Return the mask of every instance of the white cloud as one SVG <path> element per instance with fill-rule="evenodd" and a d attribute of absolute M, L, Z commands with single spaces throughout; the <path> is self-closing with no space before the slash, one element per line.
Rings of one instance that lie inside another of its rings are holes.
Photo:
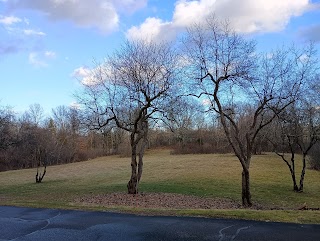
<path fill-rule="evenodd" d="M 32 29 L 24 29 L 23 32 L 25 35 L 32 35 L 43 36 L 47 35 L 45 33 L 41 31 L 37 31 Z"/>
<path fill-rule="evenodd" d="M 244 0 L 240 1 L 232 0 L 195 0 L 191 1 L 183 0 L 176 1 L 176 3 L 172 18 L 172 20 L 168 22 L 164 22 L 159 18 L 150 25 L 150 18 L 146 19 L 144 23 L 137 27 L 135 26 L 128 30 L 127 34 L 127 38 L 134 39 L 138 37 L 145 39 L 150 38 L 150 32 L 155 39 L 164 38 L 162 37 L 168 38 L 167 32 L 173 39 L 175 36 L 174 32 L 178 33 L 186 27 L 192 26 L 192 24 L 204 22 L 209 16 L 213 14 L 219 19 L 228 19 L 235 30 L 242 33 L 263 32 L 269 32 L 280 31 L 285 28 L 292 17 L 298 16 L 311 9 L 312 5 L 309 0 Z M 153 30 L 148 32 L 146 30 L 146 26 L 152 26 Z"/>
<path fill-rule="evenodd" d="M 91 74 L 91 70 L 88 68 L 83 66 L 81 67 L 80 67 L 74 70 L 72 74 L 73 77 L 82 79 L 90 75 Z"/>
<path fill-rule="evenodd" d="M 227 9 L 227 11 L 223 11 L 224 14 L 221 14 L 221 17 L 225 18 L 229 18 L 234 27 L 237 31 L 244 32 L 270 32 L 283 30 L 289 22 L 292 17 L 299 16 L 308 9 L 309 4 L 309 0 L 270 0 L 266 1 L 260 0 L 252 1 L 254 0 L 247 0 L 240 3 L 239 1 L 235 2 L 232 7 Z M 217 12 L 221 11 L 227 6 L 221 5 L 217 7 Z"/>
<path fill-rule="evenodd" d="M 145 41 L 149 41 L 153 39 L 157 39 L 161 41 L 164 40 L 169 40 L 173 39 L 176 35 L 177 31 L 176 32 L 176 28 L 173 27 L 171 22 L 165 22 L 158 18 L 147 18 L 144 23 L 142 23 L 139 27 L 135 27 L 135 26 L 129 29 L 126 34 L 129 39 L 136 40 L 141 39 Z"/>
<path fill-rule="evenodd" d="M 35 52 L 31 52 L 29 55 L 29 63 L 37 67 L 44 67 L 48 65 L 44 62 L 44 61 L 39 58 L 39 54 Z"/>
<path fill-rule="evenodd" d="M 110 33 L 118 28 L 119 20 L 119 16 L 118 12 L 124 12 L 124 13 L 137 11 L 139 9 L 146 6 L 147 0 L 75 0 L 17 0 L 8 3 L 11 9 L 25 8 L 39 11 L 45 14 L 47 18 L 53 21 L 70 21 L 80 27 L 95 28 L 104 33 Z"/>
<path fill-rule="evenodd" d="M 74 70 L 71 76 L 77 79 L 84 85 L 89 86 L 93 86 L 98 84 L 101 83 L 106 80 L 108 74 L 110 74 L 110 69 L 105 65 L 101 65 L 91 69 L 90 68 L 83 66 L 78 68 Z"/>
<path fill-rule="evenodd" d="M 56 53 L 52 51 L 45 51 L 44 54 L 45 57 L 48 58 L 52 59 L 56 57 Z"/>
<path fill-rule="evenodd" d="M 6 26 L 12 25 L 16 23 L 18 23 L 22 21 L 20 18 L 13 16 L 4 16 L 0 15 L 0 23 Z"/>
<path fill-rule="evenodd" d="M 217 3 L 214 1 L 203 0 L 199 1 L 178 1 L 176 4 L 173 16 L 173 24 L 177 26 L 184 27 L 190 26 L 196 22 L 200 22 L 204 20 L 211 13 Z"/>
<path fill-rule="evenodd" d="M 26 18 L 21 19 L 21 18 L 12 15 L 10 16 L 6 16 L 0 15 L 0 24 L 2 24 L 9 34 L 21 35 L 22 34 L 30 36 L 33 35 L 44 36 L 46 35 L 44 32 L 36 30 L 29 28 L 30 23 L 28 19 Z"/>
<path fill-rule="evenodd" d="M 203 106 L 211 106 L 212 103 L 210 99 L 204 99 L 201 101 Z"/>
<path fill-rule="evenodd" d="M 92 70 L 86 67 L 82 66 L 73 71 L 72 76 L 73 77 L 77 79 L 79 79 L 80 82 L 85 85 L 92 85 L 97 82 L 94 79 Z"/>
<path fill-rule="evenodd" d="M 47 67 L 48 65 L 48 61 L 55 58 L 56 57 L 56 53 L 52 51 L 46 51 L 42 52 L 31 52 L 29 55 L 29 63 L 36 67 Z"/>
<path fill-rule="evenodd" d="M 72 101 L 74 102 L 71 102 L 69 106 L 74 109 L 79 110 L 81 109 L 81 104 L 77 103 L 79 102 Z"/>

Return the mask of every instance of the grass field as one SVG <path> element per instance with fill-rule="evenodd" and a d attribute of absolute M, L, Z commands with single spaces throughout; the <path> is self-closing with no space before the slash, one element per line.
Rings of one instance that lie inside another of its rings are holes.
<path fill-rule="evenodd" d="M 113 192 L 125 192 L 130 173 L 130 158 L 121 158 L 114 156 L 109 156 L 83 162 L 57 166 L 49 166 L 42 184 L 35 184 L 35 169 L 11 171 L 0 173 L 0 205 L 8 205 L 72 209 L 85 209 L 104 210 L 107 208 L 96 205 L 85 206 L 77 204 L 73 201 L 78 197 Z M 283 208 L 287 210 L 260 210 L 244 209 L 222 210 L 189 210 L 151 209 L 120 207 L 111 207 L 107 210 L 113 210 L 129 212 L 155 214 L 238 218 L 260 220 L 279 221 L 305 223 L 320 223 L 320 211 L 299 211 L 298 208 L 305 204 L 310 208 L 320 208 L 320 172 L 307 170 L 305 180 L 305 189 L 303 193 L 293 193 L 290 174 L 285 164 L 274 154 L 253 156 L 251 171 L 251 185 L 253 202 L 266 207 Z M 241 167 L 235 156 L 231 154 L 183 155 L 170 155 L 170 150 L 149 150 L 145 157 L 143 174 L 140 186 L 140 192 L 156 192 L 177 193 L 207 197 L 214 197 L 225 198 L 241 202 Z"/>

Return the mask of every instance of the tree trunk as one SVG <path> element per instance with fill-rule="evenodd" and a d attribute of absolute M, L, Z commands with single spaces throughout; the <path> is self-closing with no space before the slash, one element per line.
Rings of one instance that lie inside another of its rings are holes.
<path fill-rule="evenodd" d="M 252 205 L 251 197 L 250 186 L 250 180 L 249 169 L 244 169 L 243 167 L 242 176 L 242 205 L 245 207 L 251 207 Z"/>
<path fill-rule="evenodd" d="M 146 146 L 147 145 L 146 140 L 142 140 L 141 146 L 139 151 L 139 155 L 138 170 L 138 177 L 137 175 L 138 182 L 140 182 L 143 170 L 143 158 Z"/>
<path fill-rule="evenodd" d="M 140 182 L 142 174 L 143 168 L 143 159 L 146 147 L 147 147 L 148 141 L 148 122 L 144 122 L 142 125 L 143 131 L 143 136 L 141 142 L 141 144 L 139 152 L 139 156 L 138 171 L 138 182 Z"/>
<path fill-rule="evenodd" d="M 46 165 L 45 163 L 43 173 L 41 176 L 41 171 L 39 174 L 40 163 L 37 168 L 36 181 L 36 183 L 41 183 L 46 173 Z"/>
<path fill-rule="evenodd" d="M 303 154 L 303 166 L 302 168 L 300 180 L 298 192 L 303 192 L 304 180 L 305 175 L 306 163 L 306 156 L 307 155 Z"/>
<path fill-rule="evenodd" d="M 293 189 L 294 191 L 298 191 L 298 188 L 296 180 L 295 173 L 290 170 L 291 171 L 291 175 L 293 183 Z"/>
<path fill-rule="evenodd" d="M 137 153 L 136 152 L 137 146 L 136 144 L 132 142 L 131 145 L 132 150 L 131 161 L 131 177 L 127 185 L 128 190 L 128 194 L 137 194 L 138 192 L 138 184 L 137 167 L 137 159 L 136 161 L 137 155 L 136 157 Z"/>

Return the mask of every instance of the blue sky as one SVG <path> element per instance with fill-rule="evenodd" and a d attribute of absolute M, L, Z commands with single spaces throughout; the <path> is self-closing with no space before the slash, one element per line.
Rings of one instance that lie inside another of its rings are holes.
<path fill-rule="evenodd" d="M 51 109 L 61 105 L 72 105 L 75 101 L 72 95 L 82 86 L 78 83 L 88 77 L 90 68 L 94 68 L 94 60 L 99 61 L 113 51 L 126 39 L 153 38 L 159 40 L 174 40 L 176 36 L 192 23 L 204 21 L 206 17 L 213 13 L 219 18 L 223 19 L 228 18 L 235 30 L 258 40 L 258 51 L 267 51 L 278 46 L 291 43 L 302 44 L 310 40 L 314 41 L 318 49 L 320 44 L 320 0 L 201 0 L 195 1 L 177 0 L 40 0 L 0 0 L 0 105 L 10 105 L 17 113 L 28 109 L 29 105 L 39 103 L 44 109 L 46 113 L 50 114 Z"/>

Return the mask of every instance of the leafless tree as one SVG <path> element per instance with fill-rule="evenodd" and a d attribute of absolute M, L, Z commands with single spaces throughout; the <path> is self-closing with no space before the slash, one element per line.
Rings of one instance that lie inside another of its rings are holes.
<path fill-rule="evenodd" d="M 317 74 L 319 70 L 318 61 L 314 59 L 314 53 L 310 51 L 309 57 L 304 56 L 304 61 L 310 62 L 309 69 L 312 69 L 311 74 L 304 82 L 300 89 L 300 95 L 298 95 L 295 101 L 283 112 L 278 115 L 276 132 L 270 141 L 274 145 L 276 154 L 284 161 L 289 168 L 293 184 L 293 190 L 297 192 L 303 192 L 307 160 L 307 157 L 313 147 L 320 139 L 320 99 L 317 87 L 320 83 L 319 74 Z M 302 154 L 302 166 L 299 183 L 297 182 L 296 175 L 296 160 L 298 159 L 297 154 Z M 285 152 L 289 152 L 289 157 Z"/>
<path fill-rule="evenodd" d="M 203 113 L 201 113 L 202 109 L 203 109 L 200 103 L 196 100 L 184 98 L 179 98 L 174 105 L 167 114 L 168 116 L 166 123 L 165 121 L 166 126 L 170 129 L 170 131 L 174 133 L 176 139 L 178 140 L 181 149 L 186 144 L 186 140 L 191 131 L 196 128 L 197 124 L 196 118 L 199 120 Z"/>
<path fill-rule="evenodd" d="M 188 30 L 188 34 L 183 42 L 186 58 L 190 64 L 187 69 L 187 73 L 197 81 L 192 85 L 194 95 L 201 97 L 205 96 L 211 104 L 209 109 L 217 113 L 227 138 L 242 167 L 242 206 L 252 206 L 250 186 L 250 164 L 253 151 L 258 134 L 275 119 L 275 117 L 294 101 L 295 95 L 299 88 L 300 83 L 307 66 L 300 66 L 301 64 L 294 55 L 290 55 L 290 51 L 278 51 L 261 56 L 256 53 L 255 43 L 234 32 L 226 22 L 219 22 L 213 16 L 204 25 L 196 25 Z"/>
<path fill-rule="evenodd" d="M 41 122 L 43 121 L 44 115 L 44 111 L 40 104 L 36 103 L 31 105 L 30 105 L 28 110 L 22 115 L 22 118 L 24 121 L 25 122 L 33 123 L 35 125 L 40 126 Z"/>
<path fill-rule="evenodd" d="M 127 185 L 128 193 L 133 194 L 138 193 L 138 185 L 142 176 L 143 166 L 143 157 L 147 143 L 148 131 L 151 119 L 154 121 L 158 119 L 165 109 L 168 98 L 174 90 L 177 73 L 177 68 L 178 62 L 175 53 L 169 44 L 158 44 L 151 42 L 140 41 L 136 42 L 127 42 L 117 51 L 112 55 L 108 57 L 104 63 L 98 64 L 93 71 L 91 81 L 83 81 L 84 88 L 84 92 L 78 95 L 78 101 L 82 106 L 84 114 L 82 120 L 88 125 L 90 129 L 99 129 L 104 128 L 109 125 L 114 125 L 126 131 L 130 134 L 131 157 L 131 177 Z"/>
<path fill-rule="evenodd" d="M 16 143 L 16 138 L 13 130 L 14 128 L 14 114 L 12 110 L 8 107 L 4 107 L 0 106 L 0 150 L 3 149 L 3 150 Z"/>
<path fill-rule="evenodd" d="M 76 154 L 78 147 L 77 140 L 78 142 L 78 135 L 80 131 L 80 122 L 79 115 L 77 110 L 71 107 L 63 106 L 58 106 L 52 110 L 52 118 L 51 122 L 52 128 L 52 133 L 55 139 L 55 149 L 56 163 L 67 163 L 71 162 L 74 158 Z"/>

